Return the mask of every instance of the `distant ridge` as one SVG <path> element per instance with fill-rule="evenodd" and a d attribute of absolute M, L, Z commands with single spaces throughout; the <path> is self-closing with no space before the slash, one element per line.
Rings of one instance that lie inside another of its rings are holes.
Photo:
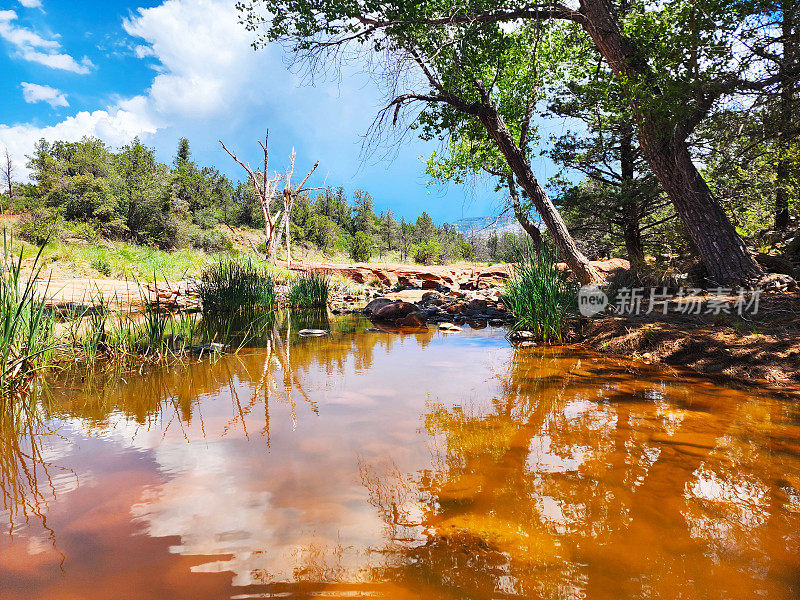
<path fill-rule="evenodd" d="M 466 237 L 474 236 L 479 238 L 490 237 L 494 231 L 499 236 L 504 232 L 520 233 L 522 229 L 516 219 L 510 215 L 504 215 L 499 217 L 495 216 L 490 216 L 465 218 L 454 221 L 452 224 L 456 229 Z"/>

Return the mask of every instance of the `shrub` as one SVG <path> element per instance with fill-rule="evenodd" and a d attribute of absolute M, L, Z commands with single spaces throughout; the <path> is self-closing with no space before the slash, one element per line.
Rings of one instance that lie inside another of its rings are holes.
<path fill-rule="evenodd" d="M 202 304 L 203 313 L 228 313 L 243 312 L 263 308 L 273 308 L 276 304 L 276 293 L 273 280 L 264 269 L 250 261 L 239 261 L 230 260 L 216 263 L 207 268 L 202 275 L 198 291 Z"/>
<path fill-rule="evenodd" d="M 358 231 L 353 237 L 350 251 L 350 255 L 353 261 L 358 262 L 368 262 L 374 252 L 369 238 L 365 232 Z"/>
<path fill-rule="evenodd" d="M 529 240 L 523 247 L 513 264 L 513 271 L 505 287 L 504 302 L 516 319 L 515 329 L 522 329 L 532 331 L 539 340 L 546 342 L 561 342 L 565 339 L 568 328 L 568 311 L 576 305 L 576 296 L 574 288 L 567 280 L 566 274 L 556 269 L 554 255 L 545 247 L 538 256 Z"/>
<path fill-rule="evenodd" d="M 441 247 L 439 243 L 434 241 L 430 241 L 426 242 L 422 242 L 411 247 L 411 255 L 416 263 L 428 265 L 433 264 L 439 257 L 441 253 Z"/>
<path fill-rule="evenodd" d="M 50 209 L 44 208 L 36 208 L 31 214 L 18 225 L 19 236 L 26 241 L 38 246 L 42 246 L 49 241 L 53 241 L 60 236 L 62 224 L 62 218 L 58 213 Z"/>
<path fill-rule="evenodd" d="M 203 249 L 208 252 L 218 252 L 225 249 L 226 236 L 221 231 L 214 229 L 210 229 L 199 232 L 193 246 Z"/>
<path fill-rule="evenodd" d="M 91 260 L 91 267 L 106 277 L 110 277 L 112 273 L 112 268 L 110 264 L 107 259 L 100 257 Z"/>
<path fill-rule="evenodd" d="M 293 306 L 300 307 L 323 307 L 327 305 L 330 288 L 330 282 L 327 276 L 322 275 L 309 271 L 294 280 L 287 295 L 287 303 Z"/>

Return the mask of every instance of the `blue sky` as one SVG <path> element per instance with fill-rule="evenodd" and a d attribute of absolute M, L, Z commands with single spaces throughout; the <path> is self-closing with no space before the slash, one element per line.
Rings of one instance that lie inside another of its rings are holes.
<path fill-rule="evenodd" d="M 0 69 L 9 83 L 0 88 L 0 152 L 7 146 L 20 173 L 37 138 L 73 140 L 91 134 L 117 148 L 137 135 L 156 150 L 160 161 L 171 162 L 179 136 L 188 136 L 196 162 L 215 166 L 237 180 L 244 175 L 219 146 L 218 139 L 255 164 L 260 153 L 256 140 L 269 127 L 271 167 L 284 168 L 293 145 L 297 152 L 297 171 L 305 171 L 316 159 L 321 162 L 313 183 L 367 190 L 374 197 L 377 211 L 390 208 L 399 216 L 414 217 L 425 209 L 437 222 L 495 214 L 504 200 L 485 185 L 428 187 L 421 159 L 437 147 L 412 138 L 385 157 L 385 148 L 365 158 L 360 144 L 384 98 L 367 77 L 357 72 L 344 72 L 339 80 L 315 81 L 313 86 L 287 69 L 282 49 L 274 46 L 255 53 L 250 46 L 251 36 L 238 22 L 233 0 L 100 1 L 0 0 Z M 550 162 L 540 158 L 532 166 L 542 180 L 556 171 Z"/>

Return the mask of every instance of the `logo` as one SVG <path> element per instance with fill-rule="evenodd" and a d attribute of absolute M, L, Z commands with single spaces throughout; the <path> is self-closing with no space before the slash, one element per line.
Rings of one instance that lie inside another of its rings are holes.
<path fill-rule="evenodd" d="M 608 297 L 600 288 L 594 285 L 583 285 L 578 292 L 578 307 L 581 314 L 587 317 L 591 317 L 605 310 L 608 304 Z"/>

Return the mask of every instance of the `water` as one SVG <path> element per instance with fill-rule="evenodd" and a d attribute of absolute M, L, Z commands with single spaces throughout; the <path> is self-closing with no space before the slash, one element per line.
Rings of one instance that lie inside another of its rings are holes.
<path fill-rule="evenodd" d="M 800 596 L 800 407 L 788 400 L 736 390 L 570 349 L 511 349 L 500 329 L 466 330 L 458 334 L 365 332 L 368 322 L 347 317 L 327 324 L 338 331 L 328 338 L 300 338 L 284 324 L 267 347 L 208 362 L 131 375 L 99 389 L 66 380 L 57 385 L 40 422 L 4 420 L 1 452 L 5 534 L 0 535 L 0 597 L 17 599 L 396 598 L 796 598 Z"/>

